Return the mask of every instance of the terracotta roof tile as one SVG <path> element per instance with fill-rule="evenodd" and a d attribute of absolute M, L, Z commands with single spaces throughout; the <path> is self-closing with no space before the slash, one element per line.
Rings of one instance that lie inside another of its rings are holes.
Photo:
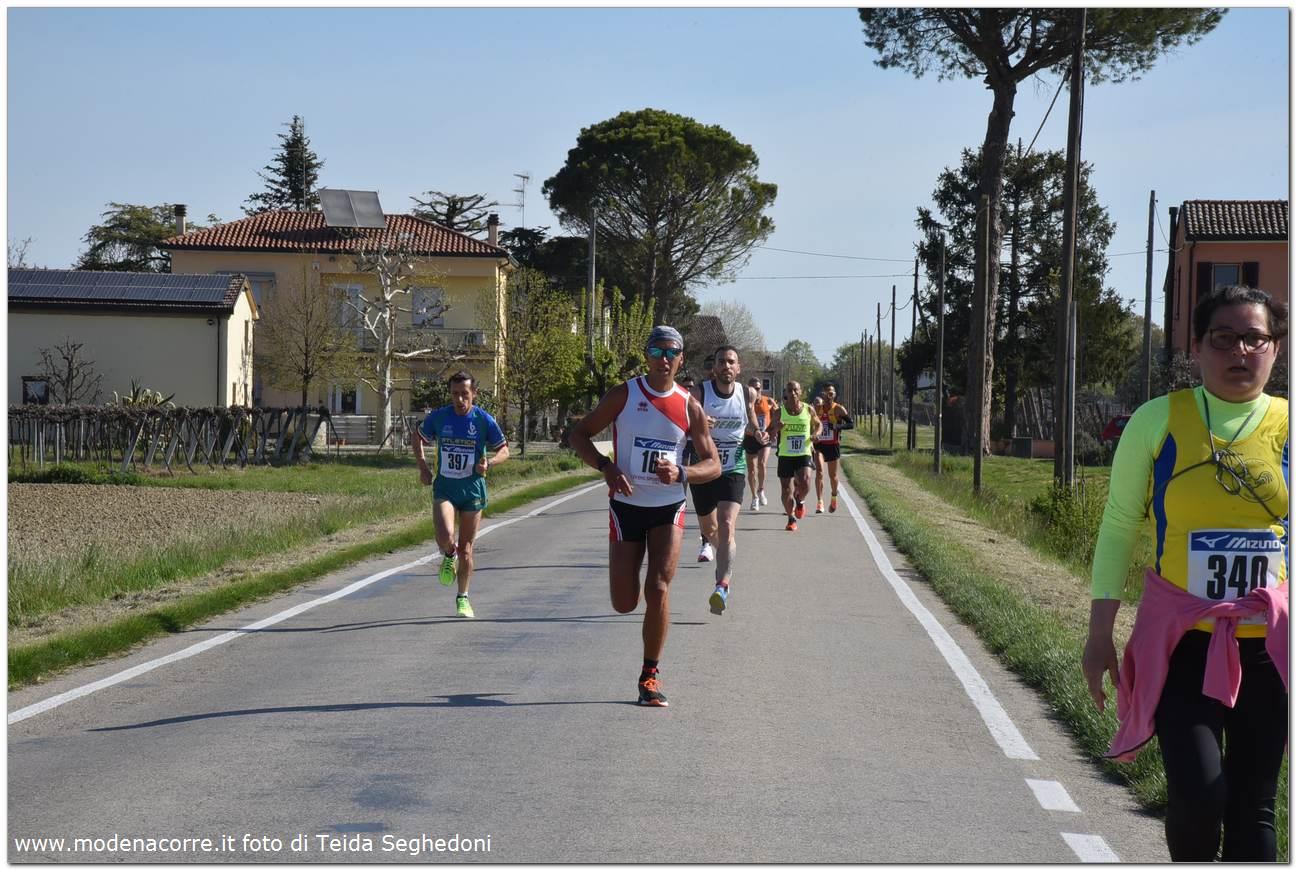
<path fill-rule="evenodd" d="M 159 246 L 173 250 L 223 250 L 285 252 L 353 252 L 359 244 L 397 246 L 406 243 L 416 255 L 429 256 L 506 257 L 508 251 L 430 221 L 410 215 L 386 214 L 387 229 L 336 229 L 325 226 L 323 212 L 271 211 L 162 240 Z"/>
<path fill-rule="evenodd" d="M 1195 241 L 1210 240 L 1286 240 L 1288 236 L 1288 202 L 1284 200 L 1190 200 L 1184 202 L 1181 215 L 1187 239 Z"/>

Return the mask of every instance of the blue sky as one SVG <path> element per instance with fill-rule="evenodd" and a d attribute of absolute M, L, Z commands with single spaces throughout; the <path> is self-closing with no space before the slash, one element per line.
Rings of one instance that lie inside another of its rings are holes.
<path fill-rule="evenodd" d="M 560 168 L 582 127 L 648 105 L 720 125 L 757 151 L 760 179 L 778 184 L 773 233 L 734 282 L 702 289 L 699 299 L 737 299 L 749 305 L 774 350 L 795 337 L 809 341 L 823 360 L 874 323 L 876 303 L 889 304 L 891 283 L 907 294 L 913 279 L 872 277 L 911 269 L 916 206 L 928 204 L 937 174 L 983 137 L 990 94 L 976 81 L 939 81 L 875 67 L 853 8 L 312 9 L 11 8 L 8 15 L 8 240 L 31 238 L 30 262 L 66 269 L 84 247 L 81 238 L 109 202 L 186 202 L 192 216 L 236 219 L 292 114 L 303 115 L 314 150 L 324 161 L 323 186 L 378 190 L 386 212 L 406 211 L 422 190 L 485 194 L 498 201 L 505 228 L 519 224 L 515 172 L 531 173 L 524 222 L 561 231 L 540 194 L 541 183 Z M 1087 88 L 1083 157 L 1095 165 L 1094 186 L 1118 226 L 1110 253 L 1139 252 L 1145 247 L 1148 192 L 1155 188 L 1165 228 L 1168 206 L 1196 198 L 1269 199 L 1289 197 L 1289 11 L 1285 8 L 1232 9 L 1214 33 L 1166 58 L 1138 82 Z M 1057 88 L 1055 76 L 1021 85 L 1012 134 L 1029 142 Z M 1114 257 L 1108 283 L 1142 310 L 1145 260 L 1142 254 Z M 1067 95 L 1062 93 L 1035 148 L 1064 148 Z M 768 248 L 908 260 L 909 264 L 808 256 Z M 1167 254 L 1155 255 L 1154 297 L 1158 297 Z M 896 335 L 909 334 L 905 310 Z"/>

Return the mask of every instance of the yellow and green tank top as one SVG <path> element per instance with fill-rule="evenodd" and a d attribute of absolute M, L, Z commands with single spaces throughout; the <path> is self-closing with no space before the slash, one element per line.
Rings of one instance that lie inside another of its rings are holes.
<path fill-rule="evenodd" d="M 779 435 L 778 456 L 783 457 L 810 456 L 814 452 L 810 438 L 811 428 L 811 416 L 814 412 L 812 406 L 802 403 L 801 410 L 798 414 L 791 414 L 784 405 L 780 404 L 779 408 L 781 423 Z"/>
<path fill-rule="evenodd" d="M 1153 534 L 1153 569 L 1170 582 L 1206 600 L 1235 600 L 1259 585 L 1272 587 L 1284 581 L 1289 574 L 1288 461 L 1288 403 L 1265 395 L 1246 403 L 1226 403 L 1199 387 L 1156 398 L 1140 407 L 1126 425 L 1113 464 L 1107 505 L 1094 557 L 1092 590 L 1095 598 L 1118 597 L 1140 525 L 1147 520 Z M 1238 625 L 1238 637 L 1261 637 L 1266 632 L 1258 621 Z M 1213 622 L 1207 620 L 1194 627 L 1210 632 Z M 1215 439 L 1213 448 L 1206 422 L 1208 413 Z M 1219 464 L 1212 459 L 1212 450 L 1221 454 Z"/>

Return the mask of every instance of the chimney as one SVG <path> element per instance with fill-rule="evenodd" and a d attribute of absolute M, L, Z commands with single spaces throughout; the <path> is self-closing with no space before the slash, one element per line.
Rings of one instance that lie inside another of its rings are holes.
<path fill-rule="evenodd" d="M 500 220 L 498 213 L 490 213 L 487 218 L 488 242 L 491 246 L 498 246 L 498 231 Z"/>
<path fill-rule="evenodd" d="M 184 235 L 186 231 L 186 222 L 187 206 L 184 204 L 174 204 L 173 209 L 175 218 L 176 230 L 176 235 Z"/>

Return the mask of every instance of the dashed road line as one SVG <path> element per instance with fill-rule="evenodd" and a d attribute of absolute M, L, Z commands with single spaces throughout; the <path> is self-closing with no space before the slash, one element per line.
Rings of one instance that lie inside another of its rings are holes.
<path fill-rule="evenodd" d="M 1027 778 L 1026 782 L 1034 794 L 1041 807 L 1048 810 L 1079 813 L 1081 811 L 1060 782 L 1053 780 L 1043 780 Z"/>
<path fill-rule="evenodd" d="M 960 682 L 994 738 L 1007 757 L 1024 760 L 1040 760 L 1031 748 L 970 660 L 935 617 L 917 598 L 907 583 L 898 575 L 880 543 L 849 494 L 843 489 L 840 494 L 868 546 L 875 563 L 906 608 L 917 618 Z M 1118 863 L 1120 859 L 1101 836 L 1061 832 L 1063 839 L 1081 861 L 1087 863 Z M 1043 809 L 1078 813 L 1082 812 L 1059 782 L 1027 778 L 1026 781 Z"/>
<path fill-rule="evenodd" d="M 1097 835 L 1069 833 L 1063 832 L 1062 837 L 1082 863 L 1120 863 L 1120 858 L 1108 845 L 1102 837 Z"/>

